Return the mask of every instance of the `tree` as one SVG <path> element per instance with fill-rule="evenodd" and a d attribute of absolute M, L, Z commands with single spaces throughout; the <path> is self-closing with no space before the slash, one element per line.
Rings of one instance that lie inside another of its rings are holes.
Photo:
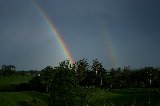
<path fill-rule="evenodd" d="M 86 78 L 87 73 L 89 70 L 89 66 L 87 60 L 88 59 L 81 59 L 83 60 L 79 60 L 79 61 L 74 63 L 72 69 L 74 70 L 75 74 L 75 76 L 77 84 L 84 85 L 84 83 L 83 83 L 85 78 Z"/>
<path fill-rule="evenodd" d="M 64 61 L 63 63 L 62 61 L 58 67 L 55 67 L 55 70 L 57 70 L 57 72 L 53 78 L 52 83 L 51 81 L 50 97 L 50 103 L 51 105 L 60 106 L 74 106 L 76 102 L 75 101 L 74 99 L 76 98 L 76 92 L 74 92 L 74 88 L 76 87 L 74 80 L 74 75 L 71 69 L 70 70 L 70 66 L 69 61 Z"/>
<path fill-rule="evenodd" d="M 40 92 L 46 92 L 46 90 L 44 84 L 43 82 L 42 84 L 42 80 L 40 76 L 36 76 L 32 78 L 29 82 L 30 85 L 32 90 L 34 90 Z"/>
<path fill-rule="evenodd" d="M 95 85 L 98 86 L 102 86 L 103 82 L 103 79 L 105 70 L 100 62 L 96 59 L 94 60 L 93 61 L 93 65 L 91 66 L 92 72 L 94 72 L 96 74 L 95 79 Z"/>
<path fill-rule="evenodd" d="M 122 77 L 121 68 L 119 68 L 114 71 L 114 76 L 111 77 L 113 77 L 114 87 L 117 88 L 124 86 L 123 85 Z M 113 73 L 112 72 L 112 74 L 113 74 Z"/>
<path fill-rule="evenodd" d="M 130 69 L 130 66 L 125 66 L 123 71 L 122 76 L 124 78 L 122 78 L 124 82 L 125 82 L 127 87 L 131 87 L 131 84 L 133 80 L 132 79 L 132 73 Z"/>
<path fill-rule="evenodd" d="M 0 74 L 5 76 L 13 74 L 16 72 L 16 67 L 13 65 L 2 65 L 1 71 Z"/>
<path fill-rule="evenodd" d="M 0 72 L 0 76 L 3 76 L 3 71 L 1 67 Z"/>
<path fill-rule="evenodd" d="M 41 70 L 41 78 L 42 82 L 46 87 L 46 92 L 50 93 L 49 92 L 49 88 L 50 89 L 51 82 L 56 72 L 56 70 L 54 70 L 51 66 L 47 66 L 47 67 Z"/>

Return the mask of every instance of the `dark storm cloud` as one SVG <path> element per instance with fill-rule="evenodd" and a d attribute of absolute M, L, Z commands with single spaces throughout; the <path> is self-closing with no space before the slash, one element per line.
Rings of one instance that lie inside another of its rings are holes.
<path fill-rule="evenodd" d="M 58 49 L 58 44 L 55 43 L 54 36 L 49 30 L 47 25 L 38 12 L 30 2 L 23 0 L 10 1 L 9 3 L 5 1 L 4 0 L 4 4 L 0 4 L 3 5 L 0 10 L 2 11 L 2 16 L 0 20 L 1 25 L 0 26 L 1 27 L 0 32 L 0 46 L 1 50 L 0 55 L 0 65 L 7 64 L 12 64 L 16 65 L 19 69 L 39 69 L 46 66 L 47 65 L 51 65 L 55 64 L 57 60 L 53 57 L 57 56 L 58 51 L 62 51 Z M 61 59 L 63 57 L 63 53 L 58 53 L 60 54 L 59 58 Z"/>
<path fill-rule="evenodd" d="M 36 0 L 43 8 L 46 13 L 55 24 L 60 33 L 67 44 L 72 54 L 75 59 L 79 59 L 85 57 L 89 59 L 97 58 L 104 62 L 102 63 L 107 66 L 111 65 L 110 58 L 107 53 L 111 51 L 106 47 L 108 46 L 112 47 L 117 62 L 119 66 L 130 65 L 134 67 L 153 66 L 158 66 L 160 62 L 160 47 L 159 49 L 160 41 L 160 13 L 160 1 L 158 0 Z M 2 3 L 0 5 L 0 10 L 1 14 L 0 21 L 1 25 L 0 26 L 0 47 L 3 48 L 1 54 L 0 59 L 6 63 L 11 60 L 15 60 L 16 56 L 21 58 L 16 64 L 20 63 L 26 59 L 28 59 L 26 64 L 35 63 L 38 61 L 46 60 L 42 62 L 38 62 L 37 66 L 41 64 L 49 64 L 54 63 L 49 57 L 55 51 L 56 51 L 55 56 L 57 52 L 62 51 L 57 49 L 58 44 L 50 40 L 52 35 L 48 33 L 42 17 L 40 17 L 36 11 L 35 11 L 31 2 L 23 0 L 17 0 L 13 1 L 9 0 L 2 0 Z M 10 36 L 14 34 L 14 37 Z M 14 53 L 13 51 L 19 51 Z M 45 34 L 47 36 L 42 36 Z M 54 45 L 52 50 L 52 45 Z M 47 57 L 44 55 L 48 55 Z M 26 43 L 31 42 L 28 44 Z"/>

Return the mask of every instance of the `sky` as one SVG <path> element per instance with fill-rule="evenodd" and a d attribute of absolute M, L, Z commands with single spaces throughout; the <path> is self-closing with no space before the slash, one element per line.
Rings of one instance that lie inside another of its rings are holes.
<path fill-rule="evenodd" d="M 119 67 L 130 66 L 134 68 L 141 68 L 147 66 L 160 67 L 160 0 L 34 0 L 34 4 L 32 0 L 0 0 L 0 65 L 7 64 L 11 64 L 16 66 L 18 70 L 29 70 L 33 69 L 40 70 L 44 68 L 49 65 L 52 66 L 57 66 L 59 62 L 67 59 L 63 49 L 59 43 L 56 39 L 54 33 L 50 29 L 46 21 L 43 16 L 44 13 L 47 14 L 48 18 L 56 28 L 68 48 L 68 50 L 75 61 L 85 58 L 90 62 L 94 59 L 98 59 L 102 64 L 105 68 Z M 35 4 L 40 6 L 43 11 L 38 10 Z"/>

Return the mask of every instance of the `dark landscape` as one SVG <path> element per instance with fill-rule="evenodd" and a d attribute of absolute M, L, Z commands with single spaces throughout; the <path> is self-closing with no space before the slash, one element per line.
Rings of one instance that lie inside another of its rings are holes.
<path fill-rule="evenodd" d="M 117 68 L 113 68 L 109 70 L 104 69 L 103 66 L 97 59 L 93 61 L 92 65 L 88 65 L 87 59 L 83 59 L 78 61 L 71 65 L 68 60 L 61 62 L 58 67 L 54 67 L 48 66 L 40 71 L 35 70 L 25 71 L 16 71 L 16 67 L 13 65 L 3 65 L 0 70 L 0 105 L 3 106 L 64 106 L 122 106 L 160 106 L 160 69 L 152 67 L 145 67 L 141 69 L 134 70 L 129 67 Z"/>

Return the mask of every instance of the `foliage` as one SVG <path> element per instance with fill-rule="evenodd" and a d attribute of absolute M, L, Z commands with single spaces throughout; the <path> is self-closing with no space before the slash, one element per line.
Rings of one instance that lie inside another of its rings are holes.
<path fill-rule="evenodd" d="M 96 59 L 97 60 L 93 60 L 93 65 L 91 66 L 92 72 L 96 73 L 95 74 L 95 78 L 94 82 L 95 86 L 102 86 L 103 82 L 103 78 L 105 73 L 105 70 L 100 62 Z"/>
<path fill-rule="evenodd" d="M 14 74 L 16 71 L 16 67 L 13 65 L 2 65 L 0 72 L 0 75 L 5 76 Z"/>
<path fill-rule="evenodd" d="M 50 67 L 46 67 L 46 68 L 42 70 L 42 73 L 38 80 L 41 82 L 47 84 L 48 91 L 50 99 L 50 104 L 52 105 L 54 104 L 58 106 L 59 105 L 66 105 L 64 106 L 73 105 L 83 105 L 88 102 L 89 98 L 87 97 L 92 97 L 91 93 L 89 93 L 94 91 L 88 88 L 93 87 L 91 86 L 99 87 L 107 89 L 120 88 L 143 87 L 159 87 L 160 82 L 158 77 L 159 73 L 160 73 L 158 69 L 150 68 L 146 68 L 139 70 L 133 70 L 129 67 L 128 66 L 123 69 L 119 68 L 115 69 L 112 68 L 110 71 L 106 71 L 98 60 L 93 60 L 93 63 L 90 69 L 86 59 L 83 59 L 76 62 L 71 66 L 68 60 L 60 63 L 58 67 L 54 67 L 54 68 Z"/>
<path fill-rule="evenodd" d="M 41 86 L 43 83 L 44 88 L 45 86 L 45 91 L 49 93 L 49 89 L 50 89 L 51 82 L 57 70 L 53 69 L 51 66 L 47 66 L 47 67 L 41 70 L 41 77 L 40 78 L 42 79 L 38 79 L 42 81 L 40 82 L 42 83 Z"/>
<path fill-rule="evenodd" d="M 45 92 L 46 89 L 45 88 L 44 84 L 43 84 L 40 76 L 36 76 L 32 78 L 29 82 L 30 85 L 32 90 L 40 92 Z"/>
<path fill-rule="evenodd" d="M 43 106 L 45 104 L 40 103 L 42 102 L 36 99 L 34 97 L 32 101 L 19 101 L 15 104 L 18 106 Z"/>
<path fill-rule="evenodd" d="M 86 77 L 87 73 L 89 70 L 89 66 L 87 60 L 88 59 L 81 59 L 83 60 L 79 60 L 79 61 L 74 63 L 72 67 L 72 69 L 73 69 L 75 73 L 74 72 L 75 78 L 76 83 L 80 85 L 84 85 L 84 81 Z"/>
<path fill-rule="evenodd" d="M 137 70 L 132 70 L 129 66 L 122 68 L 113 68 L 110 70 L 105 70 L 103 66 L 97 59 L 93 60 L 92 66 L 89 66 L 87 59 L 83 59 L 78 61 L 71 65 L 69 61 L 67 60 L 60 63 L 59 66 L 55 67 L 48 66 L 40 71 L 32 70 L 29 72 L 20 71 L 22 72 L 16 72 L 14 66 L 10 65 L 3 65 L 0 71 L 0 91 L 10 92 L 10 95 L 16 91 L 31 91 L 31 90 L 35 91 L 48 93 L 49 97 L 49 105 L 64 106 L 80 106 L 89 105 L 89 106 L 109 104 L 110 105 L 128 102 L 127 104 L 121 104 L 124 105 L 133 105 L 131 104 L 134 100 L 134 104 L 138 100 L 134 98 L 142 99 L 141 97 L 145 97 L 144 92 L 148 95 L 153 98 L 148 92 L 159 97 L 160 99 L 159 90 L 155 90 L 154 92 L 144 90 L 147 88 L 160 88 L 160 69 L 151 67 L 147 67 Z M 12 105 L 40 106 L 44 103 L 35 95 L 31 96 L 37 98 L 32 98 L 16 100 Z M 0 97 L 0 105 L 5 103 L 8 99 L 4 97 Z M 145 91 L 140 91 L 129 89 L 130 88 L 140 88 Z M 122 89 L 124 88 L 128 88 L 129 92 Z M 122 88 L 120 90 L 114 90 Z"/>
<path fill-rule="evenodd" d="M 51 81 L 50 95 L 50 99 L 51 101 L 50 102 L 52 106 L 53 104 L 57 106 L 74 106 L 75 92 L 74 93 L 73 89 L 75 86 L 73 74 L 70 69 L 69 66 L 69 62 L 67 61 L 65 61 L 59 64 L 61 65 L 55 69 L 58 71 L 53 78 L 52 83 Z"/>

